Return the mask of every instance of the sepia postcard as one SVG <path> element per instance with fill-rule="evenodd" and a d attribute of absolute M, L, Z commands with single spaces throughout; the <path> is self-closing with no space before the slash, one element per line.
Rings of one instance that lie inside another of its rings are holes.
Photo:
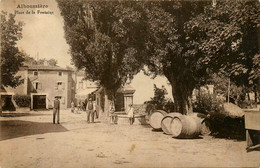
<path fill-rule="evenodd" d="M 0 132 L 0 168 L 75 168 L 97 168 L 118 167 L 122 168 L 185 167 L 260 167 L 260 42 L 259 24 L 260 12 L 260 1 L 246 0 L 241 1 L 199 0 L 146 1 L 138 0 L 104 0 L 100 1 L 88 0 L 0 0 L 1 14 L 1 53 Z"/>

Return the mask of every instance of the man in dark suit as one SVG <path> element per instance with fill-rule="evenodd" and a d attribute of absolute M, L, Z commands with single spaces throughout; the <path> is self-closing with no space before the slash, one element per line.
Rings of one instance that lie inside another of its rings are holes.
<path fill-rule="evenodd" d="M 57 124 L 59 124 L 60 114 L 60 103 L 59 98 L 60 97 L 56 96 L 54 101 L 53 112 L 53 124 L 55 124 L 55 118 L 57 114 Z"/>
<path fill-rule="evenodd" d="M 94 123 L 94 105 L 92 99 L 93 98 L 89 98 L 89 100 L 87 104 L 86 111 L 87 109 L 87 122 L 90 123 L 90 118 L 91 120 L 91 122 Z"/>

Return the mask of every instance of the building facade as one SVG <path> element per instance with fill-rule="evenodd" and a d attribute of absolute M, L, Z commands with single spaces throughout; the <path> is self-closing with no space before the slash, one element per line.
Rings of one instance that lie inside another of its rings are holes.
<path fill-rule="evenodd" d="M 39 65 L 32 65 L 26 66 L 21 67 L 17 74 L 23 78 L 24 83 L 15 88 L 6 87 L 5 89 L 7 93 L 10 93 L 14 95 L 30 95 L 31 100 L 30 109 L 48 109 L 53 107 L 53 102 L 56 96 L 60 96 L 60 104 L 62 109 L 70 108 L 71 101 L 74 101 L 76 92 L 76 74 L 71 70 L 65 69 L 57 66 Z"/>
<path fill-rule="evenodd" d="M 84 101 L 87 97 L 88 99 L 88 95 L 92 93 L 98 89 L 99 88 L 96 82 L 91 81 L 86 79 L 85 76 L 85 75 L 84 71 L 79 71 L 77 72 L 76 73 L 76 99 L 79 101 Z"/>

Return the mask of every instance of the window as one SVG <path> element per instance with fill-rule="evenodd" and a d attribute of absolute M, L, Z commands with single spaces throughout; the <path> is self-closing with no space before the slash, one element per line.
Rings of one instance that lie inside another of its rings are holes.
<path fill-rule="evenodd" d="M 41 90 L 41 83 L 39 82 L 34 82 L 33 85 L 34 85 L 34 89 L 39 90 Z"/>
<path fill-rule="evenodd" d="M 62 90 L 62 82 L 58 82 L 57 84 L 58 86 L 58 90 Z"/>
<path fill-rule="evenodd" d="M 38 71 L 34 71 L 33 74 L 34 76 L 38 76 Z"/>
<path fill-rule="evenodd" d="M 55 89 L 58 90 L 64 90 L 65 88 L 65 83 L 63 82 L 57 82 L 56 85 Z"/>
<path fill-rule="evenodd" d="M 62 72 L 58 72 L 58 76 L 62 76 Z"/>

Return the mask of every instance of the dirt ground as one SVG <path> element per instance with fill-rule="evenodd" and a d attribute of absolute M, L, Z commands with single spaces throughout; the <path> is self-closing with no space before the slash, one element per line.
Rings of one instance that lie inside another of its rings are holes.
<path fill-rule="evenodd" d="M 223 139 L 216 139 L 210 136 L 203 137 L 199 139 L 186 140 L 176 139 L 162 133 L 153 131 L 149 125 L 130 125 L 126 124 L 118 125 L 111 125 L 104 121 L 99 121 L 89 124 L 86 123 L 86 113 L 77 114 L 71 113 L 68 109 L 61 111 L 61 124 L 52 124 L 52 111 L 37 111 L 33 112 L 25 111 L 14 114 L 5 114 L 6 117 L 0 117 L 0 168 L 26 167 L 59 168 L 64 167 L 68 168 L 93 167 L 190 167 L 260 167 L 260 151 L 256 151 L 246 152 L 246 142 Z"/>

